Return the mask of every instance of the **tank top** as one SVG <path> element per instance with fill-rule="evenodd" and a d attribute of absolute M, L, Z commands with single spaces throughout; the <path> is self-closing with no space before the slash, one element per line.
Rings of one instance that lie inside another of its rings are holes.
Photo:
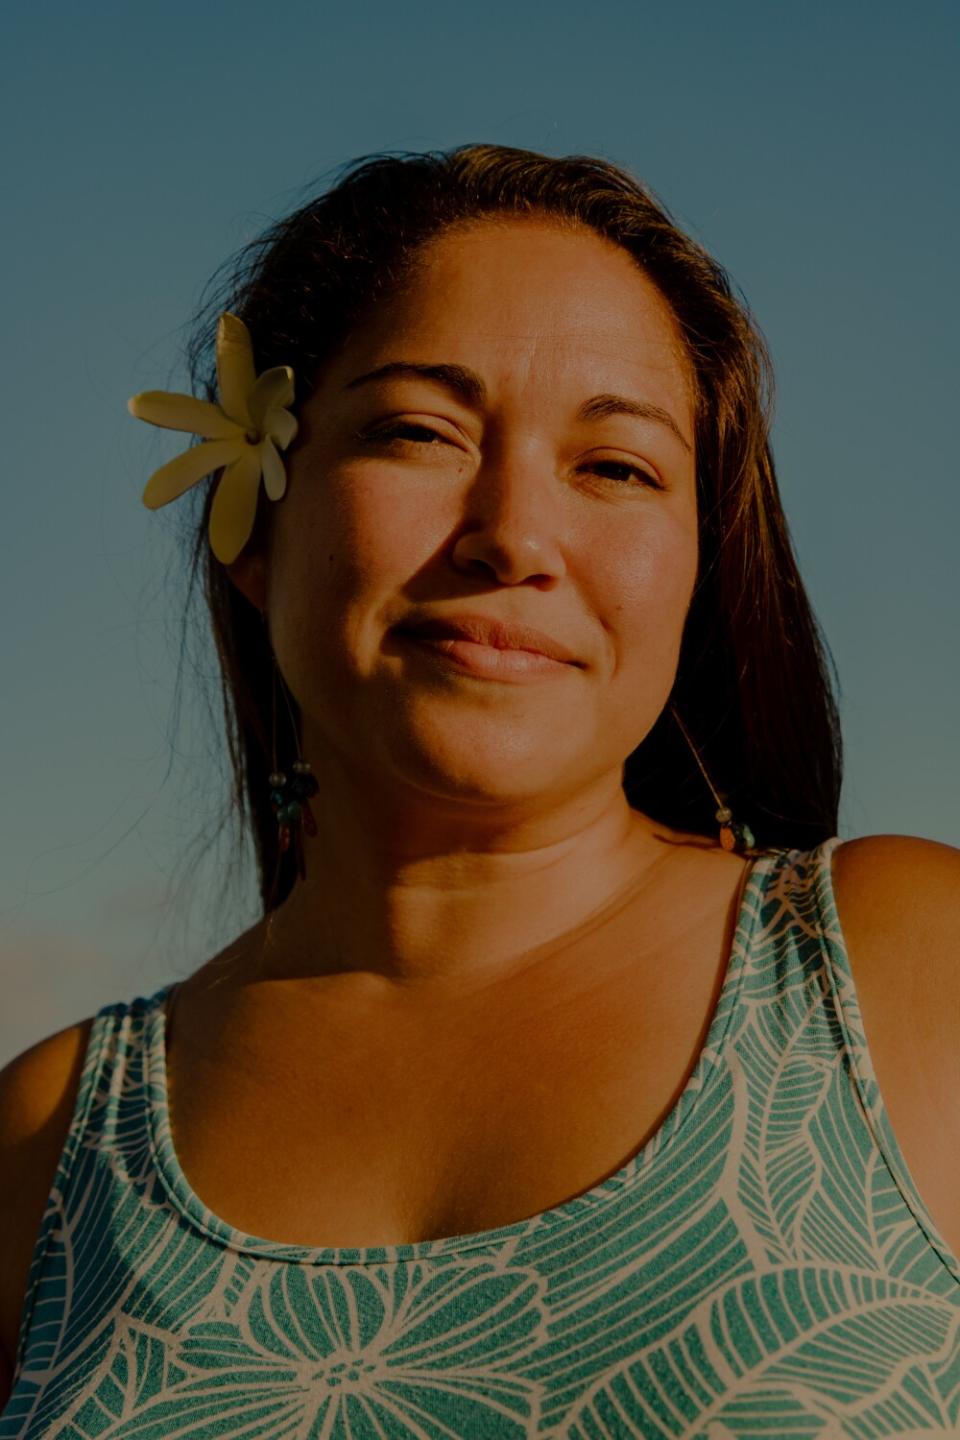
<path fill-rule="evenodd" d="M 960 1435 L 960 1266 L 920 1198 L 888 1120 L 868 1050 L 835 904 L 830 860 L 838 836 L 813 849 L 764 851 L 748 871 L 719 1000 L 694 1070 L 663 1124 L 618 1173 L 560 1205 L 497 1229 L 410 1244 L 361 1248 L 303 1247 L 239 1232 L 207 1208 L 185 1179 L 171 1137 L 166 1092 L 164 987 L 151 997 L 105 1005 L 94 1019 L 74 1115 L 34 1248 L 9 1402 L 0 1418 L 0 1437 L 118 1440 L 223 1437 L 370 1437 L 701 1437 L 705 1440 Z"/>

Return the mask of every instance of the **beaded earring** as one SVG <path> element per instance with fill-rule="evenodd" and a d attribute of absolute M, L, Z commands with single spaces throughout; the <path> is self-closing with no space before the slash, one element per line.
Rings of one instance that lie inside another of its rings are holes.
<path fill-rule="evenodd" d="M 724 802 L 716 790 L 703 764 L 697 749 L 692 740 L 675 707 L 671 705 L 670 710 L 689 747 L 706 782 L 717 804 L 715 817 L 720 827 L 719 838 L 722 848 L 727 851 L 740 853 L 755 848 L 755 839 L 749 826 L 744 822 L 734 820 L 732 811 Z"/>
<path fill-rule="evenodd" d="M 301 757 L 297 728 L 285 684 L 283 685 L 285 698 L 297 749 L 297 758 L 292 765 L 291 778 L 278 768 L 276 749 L 276 703 L 278 668 L 271 648 L 273 672 L 272 722 L 272 770 L 268 778 L 271 789 L 270 799 L 279 827 L 278 847 L 281 856 L 293 843 L 300 880 L 306 880 L 305 854 L 301 826 L 312 837 L 317 835 L 317 826 L 309 801 L 319 788 L 310 763 Z"/>

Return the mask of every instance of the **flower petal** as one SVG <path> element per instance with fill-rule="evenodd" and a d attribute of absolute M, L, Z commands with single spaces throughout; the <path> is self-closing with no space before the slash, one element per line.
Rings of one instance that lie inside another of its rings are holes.
<path fill-rule="evenodd" d="M 266 415 L 263 427 L 264 432 L 269 436 L 283 449 L 287 448 L 299 429 L 297 418 L 288 410 L 280 408 L 272 408 Z"/>
<path fill-rule="evenodd" d="M 255 523 L 261 468 L 260 447 L 245 446 L 243 453 L 226 469 L 217 488 L 210 514 L 209 531 L 213 552 L 222 563 L 229 564 L 237 557 L 250 537 Z"/>
<path fill-rule="evenodd" d="M 131 414 L 149 423 L 166 428 L 193 433 L 208 438 L 220 438 L 243 437 L 244 427 L 229 418 L 218 406 L 192 396 L 162 391 L 148 391 L 132 396 L 128 402 L 128 409 Z"/>
<path fill-rule="evenodd" d="M 216 357 L 220 406 L 230 418 L 236 420 L 246 429 L 250 427 L 251 419 L 247 406 L 248 397 L 256 381 L 251 337 L 244 322 L 229 312 L 224 312 L 219 319 L 216 344 Z"/>
<path fill-rule="evenodd" d="M 157 509 L 175 499 L 209 473 L 236 460 L 241 451 L 249 448 L 241 439 L 207 441 L 189 449 L 158 469 L 149 479 L 143 493 L 143 502 L 149 509 Z"/>
<path fill-rule="evenodd" d="M 248 412 L 255 428 L 259 431 L 263 431 L 265 417 L 272 408 L 289 406 L 294 400 L 294 382 L 292 369 L 287 366 L 278 366 L 264 371 L 256 380 L 247 398 Z"/>
<path fill-rule="evenodd" d="M 272 440 L 267 436 L 261 443 L 262 466 L 265 490 L 268 497 L 275 501 L 282 498 L 286 489 L 286 474 L 283 462 Z"/>

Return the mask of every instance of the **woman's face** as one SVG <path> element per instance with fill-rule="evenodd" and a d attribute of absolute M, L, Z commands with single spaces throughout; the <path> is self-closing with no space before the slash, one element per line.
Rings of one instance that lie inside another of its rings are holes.
<path fill-rule="evenodd" d="M 302 754 L 314 764 L 333 753 L 357 781 L 470 807 L 548 802 L 592 787 L 620 787 L 622 762 L 650 730 L 668 699 L 698 567 L 692 377 L 672 312 L 627 254 L 592 231 L 569 233 L 544 221 L 496 220 L 445 233 L 423 250 L 420 271 L 340 350 L 300 409 L 301 432 L 287 460 L 288 494 L 271 510 L 269 547 L 264 559 L 241 558 L 230 571 L 250 598 L 267 607 L 277 663 L 303 714 Z M 468 674 L 393 631 L 411 617 L 449 617 L 464 611 L 536 627 L 563 643 L 576 659 L 520 683 Z M 459 368 L 460 385 L 398 369 L 378 378 L 362 378 L 397 362 Z"/>

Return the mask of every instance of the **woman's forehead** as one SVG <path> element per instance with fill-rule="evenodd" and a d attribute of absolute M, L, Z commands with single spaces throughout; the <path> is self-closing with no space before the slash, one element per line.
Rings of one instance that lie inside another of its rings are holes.
<path fill-rule="evenodd" d="M 485 222 L 444 232 L 422 247 L 402 288 L 394 298 L 394 312 L 408 324 L 429 322 L 433 327 L 456 323 L 461 314 L 471 314 L 477 329 L 510 326 L 521 333 L 571 337 L 610 334 L 626 340 L 632 337 L 681 340 L 670 305 L 630 253 L 586 227 L 575 230 L 521 218 L 510 223 Z"/>
<path fill-rule="evenodd" d="M 489 223 L 445 233 L 422 248 L 412 272 L 395 294 L 384 298 L 371 317 L 351 335 L 335 369 L 358 373 L 402 359 L 439 363 L 458 362 L 480 373 L 492 388 L 521 385 L 529 393 L 557 385 L 597 390 L 652 386 L 688 408 L 692 406 L 692 376 L 688 356 L 670 305 L 626 251 L 590 230 L 571 231 L 522 220 L 511 225 Z"/>

